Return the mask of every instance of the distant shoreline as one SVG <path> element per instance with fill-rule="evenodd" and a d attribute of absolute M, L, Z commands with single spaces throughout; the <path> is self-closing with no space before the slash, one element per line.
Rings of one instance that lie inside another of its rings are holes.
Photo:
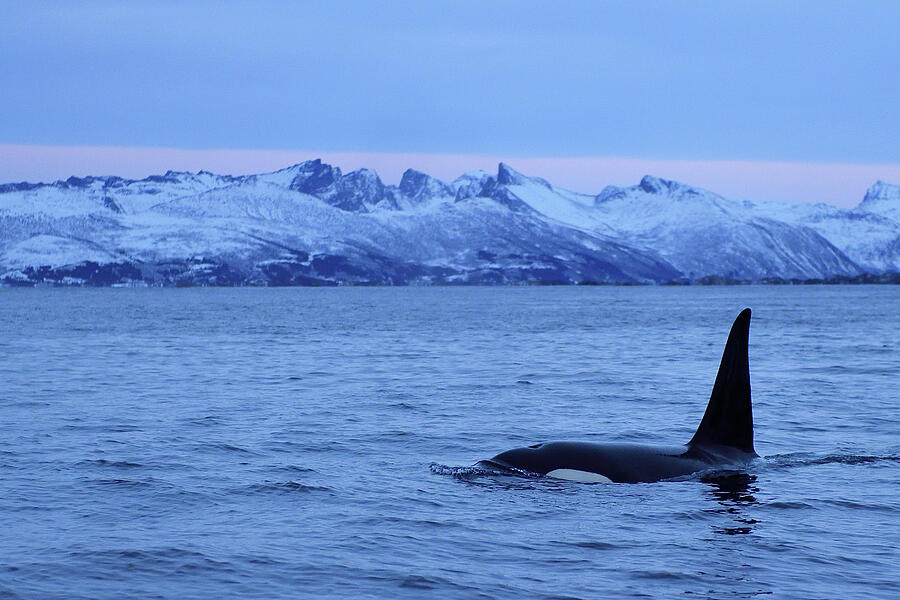
<path fill-rule="evenodd" d="M 87 262 L 60 268 L 43 267 L 36 269 L 28 268 L 21 279 L 6 277 L 0 281 L 0 288 L 39 287 L 68 288 L 72 287 L 113 288 L 253 287 L 257 288 L 276 287 L 521 287 L 563 286 L 664 287 L 768 285 L 786 286 L 801 285 L 900 285 L 900 271 L 877 274 L 865 273 L 854 276 L 837 276 L 807 279 L 765 278 L 758 280 L 740 280 L 717 275 L 712 275 L 690 280 L 672 280 L 660 282 L 620 281 L 509 280 L 505 281 L 476 278 L 449 280 L 365 281 L 307 278 L 303 280 L 277 281 L 245 280 L 233 277 L 234 273 L 220 272 L 221 280 L 216 277 L 198 280 L 183 279 L 149 280 L 140 278 L 140 270 L 131 265 L 119 263 L 101 265 Z"/>

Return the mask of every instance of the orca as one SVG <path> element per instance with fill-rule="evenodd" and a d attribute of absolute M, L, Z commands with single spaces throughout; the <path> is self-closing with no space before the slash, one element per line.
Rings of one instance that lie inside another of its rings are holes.
<path fill-rule="evenodd" d="M 726 468 L 739 468 L 758 456 L 754 450 L 748 348 L 751 311 L 748 307 L 740 313 L 734 322 L 728 337 L 708 404 L 699 426 L 691 440 L 684 446 L 664 447 L 623 443 L 550 442 L 509 450 L 477 465 L 515 474 L 546 476 L 575 481 L 628 483 L 651 482 L 684 476 L 701 471 Z"/>

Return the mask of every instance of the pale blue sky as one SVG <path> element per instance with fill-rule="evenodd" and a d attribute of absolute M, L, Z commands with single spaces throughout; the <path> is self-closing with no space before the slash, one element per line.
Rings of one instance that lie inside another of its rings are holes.
<path fill-rule="evenodd" d="M 659 160 L 725 160 L 900 164 L 900 2 L 670 2 L 460 2 L 227 2 L 144 1 L 0 2 L 0 145 L 155 147 L 483 155 L 509 157 L 624 157 Z"/>

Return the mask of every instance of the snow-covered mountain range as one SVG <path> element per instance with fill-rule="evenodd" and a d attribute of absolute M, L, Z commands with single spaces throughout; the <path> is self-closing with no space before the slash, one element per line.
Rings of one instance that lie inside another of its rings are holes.
<path fill-rule="evenodd" d="M 608 187 L 596 196 L 559 189 L 543 179 L 526 176 L 501 163 L 496 174 L 479 171 L 466 173 L 449 184 L 412 169 L 405 172 L 398 186 L 385 185 L 374 171 L 363 169 L 347 173 L 315 159 L 271 173 L 239 176 L 176 172 L 134 180 L 112 177 L 71 178 L 53 183 L 0 185 L 0 284 L 189 284 L 320 285 L 343 284 L 687 282 L 712 277 L 749 281 L 768 279 L 812 279 L 900 270 L 900 186 L 876 182 L 856 209 L 844 210 L 826 204 L 785 204 L 729 200 L 708 191 L 649 176 L 633 187 Z"/>

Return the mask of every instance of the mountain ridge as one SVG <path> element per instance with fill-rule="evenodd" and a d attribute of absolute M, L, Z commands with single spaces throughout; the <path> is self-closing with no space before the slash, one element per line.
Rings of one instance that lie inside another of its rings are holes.
<path fill-rule="evenodd" d="M 602 283 L 692 282 L 712 277 L 740 281 L 848 278 L 900 270 L 900 186 L 878 181 L 854 210 L 823 205 L 794 205 L 731 200 L 704 189 L 649 175 L 633 186 L 608 186 L 595 196 L 569 191 L 500 163 L 496 173 L 470 171 L 448 183 L 411 168 L 404 172 L 398 185 L 385 184 L 374 170 L 362 168 L 347 173 L 316 158 L 267 173 L 240 176 L 172 171 L 135 180 L 112 176 L 73 177 L 50 183 L 12 183 L 0 185 L 0 285 L 247 285 Z"/>

